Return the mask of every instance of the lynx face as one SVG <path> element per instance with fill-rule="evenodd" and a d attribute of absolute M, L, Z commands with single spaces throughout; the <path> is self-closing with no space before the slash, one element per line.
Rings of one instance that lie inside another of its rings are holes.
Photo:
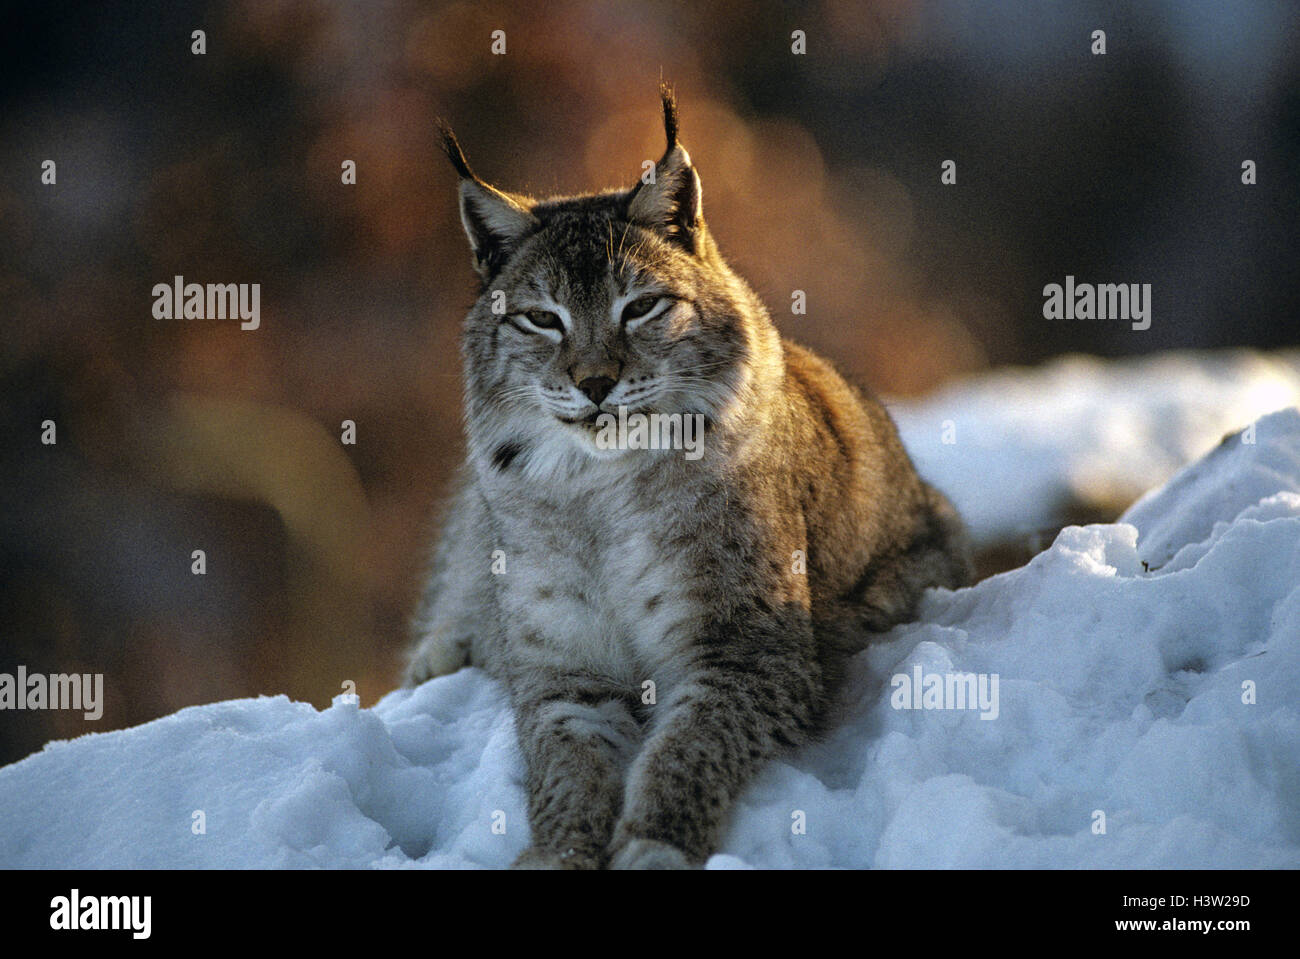
<path fill-rule="evenodd" d="M 505 194 L 469 176 L 461 182 L 461 214 L 484 287 L 465 324 L 464 351 L 471 426 L 488 427 L 495 436 L 513 429 L 541 442 L 558 440 L 595 458 L 614 458 L 622 453 L 596 445 L 597 417 L 604 413 L 702 414 L 708 424 L 725 416 L 743 394 L 751 345 L 746 317 L 752 312 L 746 292 L 718 257 L 702 226 L 699 181 L 685 151 L 678 145 L 660 163 L 655 182 L 620 191 L 541 201 Z"/>

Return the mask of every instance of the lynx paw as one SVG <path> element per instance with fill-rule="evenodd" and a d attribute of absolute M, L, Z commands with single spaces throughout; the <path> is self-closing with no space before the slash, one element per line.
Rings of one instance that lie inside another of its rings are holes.
<path fill-rule="evenodd" d="M 414 686 L 436 677 L 454 672 L 467 664 L 469 658 L 467 645 L 450 640 L 443 632 L 434 632 L 420 641 L 410 655 L 405 673 L 405 682 L 407 686 Z"/>
<path fill-rule="evenodd" d="M 655 840 L 634 838 L 627 841 L 614 855 L 610 864 L 610 869 L 629 870 L 661 870 L 687 869 L 692 868 L 684 852 L 669 844 Z"/>
<path fill-rule="evenodd" d="M 596 856 L 571 849 L 564 852 L 557 852 L 540 848 L 536 846 L 530 846 L 521 853 L 512 864 L 511 868 L 521 870 L 590 870 L 599 869 L 601 864 Z"/>

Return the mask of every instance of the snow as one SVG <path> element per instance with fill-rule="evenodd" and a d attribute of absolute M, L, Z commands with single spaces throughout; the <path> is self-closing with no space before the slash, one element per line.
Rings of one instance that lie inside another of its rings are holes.
<path fill-rule="evenodd" d="M 742 795 L 713 868 L 826 867 L 1300 867 L 1300 411 L 1289 409 L 1259 419 L 1251 433 L 1226 440 L 1134 505 L 1116 524 L 1067 528 L 1029 564 L 960 591 L 930 593 L 917 623 L 897 628 L 854 660 L 837 729 L 823 742 L 770 766 Z M 0 772 L 0 867 L 314 867 L 445 868 L 506 866 L 528 843 L 522 767 L 503 690 L 478 670 L 462 670 L 362 709 L 342 696 L 325 711 L 278 696 L 191 707 L 137 728 L 55 743 Z M 1098 449 L 1143 456 L 1142 469 L 1170 463 L 1252 405 L 1270 405 L 1276 394 L 1220 406 L 1205 384 L 1160 383 L 1147 397 L 1168 416 L 1177 393 L 1207 406 L 1171 417 L 1187 429 L 1162 432 L 1153 412 L 1123 413 L 1086 413 L 1075 400 L 1098 375 L 1121 381 L 1125 372 L 1067 363 L 1058 421 L 1075 424 L 1079 449 L 1021 424 L 1028 447 L 1042 454 L 1018 487 L 999 488 L 1014 467 L 981 481 L 999 501 L 1037 495 L 1044 510 Z M 995 719 L 974 709 L 899 709 L 895 677 L 914 676 L 972 673 L 998 681 Z M 1006 389 L 983 385 L 1002 399 L 983 408 L 950 400 L 960 439 L 997 459 L 1017 432 Z M 1012 512 L 990 507 L 981 514 L 988 530 L 1007 523 Z M 1137 478 L 1138 466 L 1110 463 L 1110 479 Z M 1020 381 L 1021 403 L 1047 386 Z M 1064 472 L 1049 484 L 1051 463 Z"/>
<path fill-rule="evenodd" d="M 1115 361 L 1068 355 L 1034 370 L 1011 368 L 950 386 L 924 401 L 888 405 L 920 473 L 948 494 L 971 528 L 978 544 L 1011 539 L 1061 524 L 1070 503 L 1096 504 L 1116 512 L 1215 446 L 1221 438 L 1278 409 L 1300 405 L 1300 352 L 1261 353 L 1242 350 L 1217 353 L 1175 352 Z"/>

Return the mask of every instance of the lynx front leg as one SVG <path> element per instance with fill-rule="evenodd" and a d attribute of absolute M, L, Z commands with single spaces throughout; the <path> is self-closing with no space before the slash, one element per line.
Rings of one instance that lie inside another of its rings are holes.
<path fill-rule="evenodd" d="M 526 777 L 532 845 L 514 862 L 514 868 L 600 868 L 607 863 L 607 847 L 622 804 L 623 777 L 637 743 L 639 729 L 624 692 L 596 682 L 570 679 L 549 685 L 516 705 L 518 736 L 528 764 Z"/>
<path fill-rule="evenodd" d="M 701 864 L 716 850 L 730 805 L 755 772 L 778 751 L 806 741 L 821 708 L 820 675 L 810 649 L 812 640 L 807 624 L 791 624 L 782 643 L 745 644 L 737 641 L 710 645 L 681 689 L 657 708 L 666 710 L 633 766 L 627 784 L 625 805 L 610 848 L 612 868 L 684 868 Z"/>

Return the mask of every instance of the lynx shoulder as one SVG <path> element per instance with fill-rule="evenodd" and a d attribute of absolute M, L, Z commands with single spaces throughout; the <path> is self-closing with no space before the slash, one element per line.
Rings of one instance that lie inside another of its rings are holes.
<path fill-rule="evenodd" d="M 971 569 L 961 523 L 948 502 L 917 475 L 883 406 L 847 384 L 824 359 L 780 337 L 760 299 L 724 262 L 704 221 L 700 177 L 678 137 L 676 100 L 665 88 L 663 102 L 667 146 L 652 179 L 622 191 L 538 200 L 492 188 L 472 171 L 454 135 L 444 127 L 445 147 L 459 177 L 460 212 L 481 288 L 462 330 L 468 458 L 434 556 L 407 676 L 414 683 L 471 663 L 508 685 L 526 765 L 531 841 L 516 866 L 652 868 L 699 865 L 715 850 L 730 804 L 758 768 L 775 755 L 814 738 L 825 723 L 844 660 L 877 633 L 913 616 L 924 589 L 965 585 Z"/>

